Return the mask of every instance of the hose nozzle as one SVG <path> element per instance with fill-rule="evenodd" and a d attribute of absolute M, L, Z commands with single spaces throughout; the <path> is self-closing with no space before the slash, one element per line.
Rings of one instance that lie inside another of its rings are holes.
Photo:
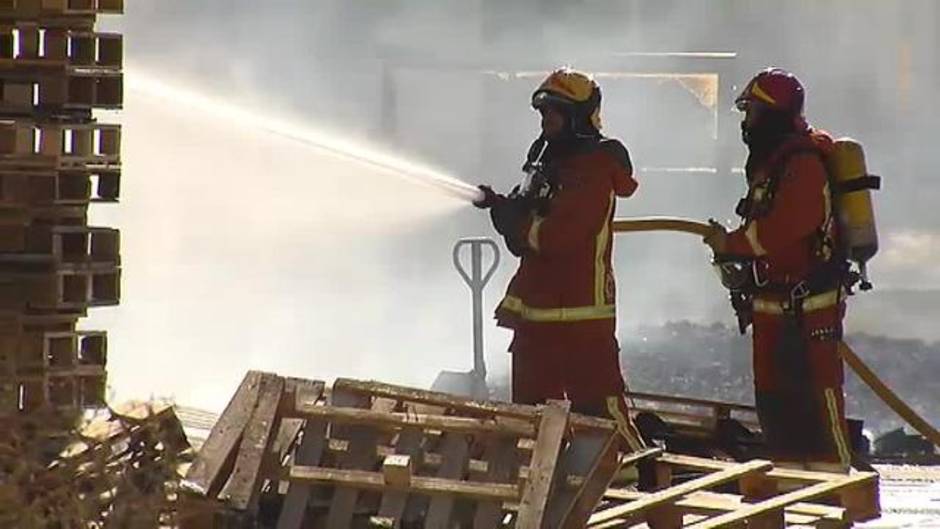
<path fill-rule="evenodd" d="M 478 187 L 480 194 L 478 198 L 472 201 L 473 205 L 481 209 L 487 209 L 495 205 L 499 199 L 500 195 L 495 192 L 489 185 L 479 185 Z"/>

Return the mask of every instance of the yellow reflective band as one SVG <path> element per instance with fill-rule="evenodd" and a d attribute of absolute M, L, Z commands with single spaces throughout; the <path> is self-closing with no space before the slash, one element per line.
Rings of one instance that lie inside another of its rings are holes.
<path fill-rule="evenodd" d="M 519 297 L 511 296 L 506 296 L 500 304 L 500 308 L 519 314 L 522 319 L 535 322 L 581 321 L 614 318 L 616 314 L 616 309 L 614 304 L 605 305 L 572 307 L 550 308 L 536 308 L 526 306 Z"/>
<path fill-rule="evenodd" d="M 768 253 L 759 241 L 757 221 L 753 221 L 747 225 L 745 232 L 745 236 L 755 255 L 759 257 L 764 256 Z"/>
<path fill-rule="evenodd" d="M 844 466 L 848 467 L 851 463 L 851 455 L 841 427 L 841 421 L 838 412 L 838 406 L 835 394 L 832 388 L 826 388 L 824 392 L 829 416 L 830 428 L 837 448 L 840 461 Z"/>
<path fill-rule="evenodd" d="M 635 452 L 644 449 L 645 446 L 630 418 L 624 415 L 619 405 L 619 397 L 607 397 L 606 401 L 608 412 L 614 419 L 617 425 L 618 432 L 623 436 L 631 450 Z"/>
<path fill-rule="evenodd" d="M 602 305 L 607 301 L 605 294 L 606 289 L 607 269 L 605 261 L 606 250 L 610 239 L 610 221 L 615 202 L 614 194 L 611 192 L 608 198 L 608 205 L 601 230 L 596 237 L 595 244 L 595 266 L 594 289 L 594 299 L 595 305 Z"/>
<path fill-rule="evenodd" d="M 810 312 L 834 306 L 840 302 L 840 289 L 831 291 L 808 297 L 803 300 L 802 307 L 803 312 Z M 784 302 L 780 301 L 755 298 L 753 302 L 753 310 L 758 313 L 779 315 L 785 313 Z"/>
<path fill-rule="evenodd" d="M 756 82 L 752 84 L 751 93 L 756 96 L 763 101 L 772 105 L 776 105 L 777 104 L 776 100 L 760 88 L 760 87 Z"/>
<path fill-rule="evenodd" d="M 538 238 L 541 225 L 545 218 L 538 216 L 534 216 L 532 223 L 527 235 L 528 244 L 530 248 L 537 252 L 539 251 L 539 240 Z"/>

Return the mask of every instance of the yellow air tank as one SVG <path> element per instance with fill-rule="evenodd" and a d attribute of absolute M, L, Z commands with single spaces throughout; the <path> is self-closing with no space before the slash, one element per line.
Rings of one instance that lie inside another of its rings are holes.
<path fill-rule="evenodd" d="M 850 138 L 840 138 L 835 143 L 835 148 L 828 160 L 830 173 L 835 185 L 833 192 L 841 237 L 848 259 L 858 264 L 861 277 L 860 287 L 864 290 L 870 289 L 871 285 L 867 278 L 866 264 L 878 251 L 878 240 L 872 201 L 870 190 L 880 188 L 880 177 L 868 174 L 863 149 L 860 143 Z"/>

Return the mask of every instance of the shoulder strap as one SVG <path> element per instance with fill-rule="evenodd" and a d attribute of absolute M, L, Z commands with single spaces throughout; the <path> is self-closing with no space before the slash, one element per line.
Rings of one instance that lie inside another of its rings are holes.
<path fill-rule="evenodd" d="M 625 146 L 618 140 L 613 138 L 604 138 L 599 143 L 600 149 L 612 156 L 613 159 L 624 169 L 632 173 L 633 168 L 629 153 Z"/>

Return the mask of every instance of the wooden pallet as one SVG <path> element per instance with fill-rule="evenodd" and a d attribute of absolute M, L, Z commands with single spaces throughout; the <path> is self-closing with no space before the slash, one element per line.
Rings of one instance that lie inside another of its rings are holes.
<path fill-rule="evenodd" d="M 627 393 L 627 398 L 631 403 L 631 411 L 635 413 L 650 412 L 658 415 L 671 424 L 687 428 L 690 434 L 697 432 L 703 434 L 713 431 L 722 419 L 733 419 L 750 428 L 759 429 L 755 406 L 713 400 L 635 392 Z"/>
<path fill-rule="evenodd" d="M 460 527 L 581 528 L 607 487 L 617 467 L 616 427 L 611 421 L 570 414 L 566 403 L 555 402 L 539 407 L 467 400 L 444 394 L 372 382 L 339 379 L 330 390 L 322 382 L 288 379 L 251 371 L 204 444 L 183 485 L 188 491 L 183 527 L 218 528 L 224 520 L 250 523 L 269 505 L 276 505 L 269 523 L 281 529 L 305 527 Z"/>
<path fill-rule="evenodd" d="M 19 308 L 34 310 L 59 311 L 83 311 L 89 307 L 117 305 L 120 299 L 120 281 L 121 269 L 116 267 L 87 269 L 79 268 L 62 268 L 40 273 L 6 272 L 0 273 L 0 308 L 8 310 Z"/>
<path fill-rule="evenodd" d="M 730 457 L 736 459 L 746 459 L 764 456 L 764 447 L 755 408 L 749 405 L 678 396 L 632 392 L 627 395 L 632 417 L 644 436 L 662 443 L 667 450 L 713 457 Z"/>
<path fill-rule="evenodd" d="M 41 20 L 48 23 L 53 22 L 72 25 L 85 21 L 93 25 L 96 15 L 117 14 L 122 14 L 124 9 L 124 0 L 0 0 L 0 20 L 12 20 L 16 21 L 29 20 Z"/>
<path fill-rule="evenodd" d="M 120 70 L 123 65 L 123 38 L 121 34 L 91 31 L 84 29 L 75 30 L 59 27 L 46 27 L 38 23 L 21 22 L 5 26 L 0 23 L 0 75 L 19 70 L 47 72 L 51 71 L 61 71 L 70 66 L 103 70 Z"/>
<path fill-rule="evenodd" d="M 15 345 L 14 368 L 12 372 L 21 375 L 39 372 L 66 372 L 86 366 L 93 366 L 103 369 L 107 362 L 107 334 L 103 331 L 66 331 L 36 332 L 22 331 Z"/>
<path fill-rule="evenodd" d="M 633 527 L 645 523 L 654 529 L 740 527 L 760 529 L 779 528 L 794 525 L 825 528 L 845 528 L 858 521 L 870 520 L 879 516 L 878 475 L 872 472 L 828 473 L 777 467 L 771 461 L 759 460 L 738 463 L 666 453 L 656 456 L 655 462 L 658 490 L 650 492 L 613 488 L 604 493 L 604 501 L 590 518 L 587 528 Z M 812 503 L 821 500 L 826 503 Z"/>
<path fill-rule="evenodd" d="M 119 201 L 121 168 L 94 170 L 87 167 L 71 170 L 38 169 L 22 171 L 0 170 L 0 208 L 14 208 L 22 210 L 39 210 L 35 213 L 41 213 L 43 208 L 85 206 L 94 203 Z"/>
<path fill-rule="evenodd" d="M 69 268 L 114 268 L 120 264 L 120 232 L 112 228 L 92 227 L 81 225 L 51 225 L 38 223 L 27 226 L 18 226 L 0 227 L 0 264 L 31 264 L 44 267 Z"/>
<path fill-rule="evenodd" d="M 107 373 L 104 366 L 92 365 L 80 365 L 67 369 L 60 369 L 9 376 L 0 378 L 0 417 L 4 417 L 41 412 L 48 409 L 68 411 L 77 411 L 88 408 L 99 408 L 105 406 Z"/>
<path fill-rule="evenodd" d="M 91 167 L 98 168 L 113 168 L 120 165 L 121 125 L 94 123 L 40 123 L 23 120 L 15 121 L 0 121 L 0 169 L 54 168 L 63 169 Z"/>

